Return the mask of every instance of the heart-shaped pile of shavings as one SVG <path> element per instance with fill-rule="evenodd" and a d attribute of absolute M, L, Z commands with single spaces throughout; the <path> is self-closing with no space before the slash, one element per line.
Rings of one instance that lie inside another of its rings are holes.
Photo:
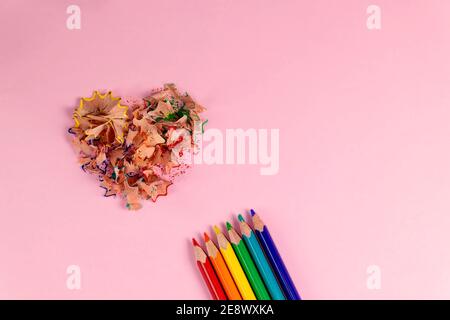
<path fill-rule="evenodd" d="M 73 115 L 75 125 L 68 130 L 73 136 L 72 143 L 79 157 L 79 161 L 83 170 L 97 176 L 105 192 L 105 196 L 119 195 L 125 199 L 127 209 L 136 210 L 141 208 L 140 199 L 150 199 L 154 202 L 160 195 L 167 195 L 167 189 L 173 182 L 175 177 L 183 173 L 190 167 L 192 156 L 196 150 L 196 134 L 202 134 L 204 121 L 198 116 L 205 109 L 186 94 L 180 94 L 174 84 L 167 84 L 162 88 L 154 91 L 148 96 L 142 99 L 131 98 L 123 99 L 113 96 L 112 92 L 101 94 L 96 90 L 90 98 L 82 98 Z"/>

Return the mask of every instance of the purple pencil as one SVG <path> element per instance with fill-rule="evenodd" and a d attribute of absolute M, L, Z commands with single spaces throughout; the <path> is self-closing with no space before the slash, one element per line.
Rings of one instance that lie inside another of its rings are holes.
<path fill-rule="evenodd" d="M 288 300 L 302 300 L 292 280 L 275 244 L 273 240 L 267 227 L 261 219 L 252 208 L 250 212 L 251 213 L 253 222 L 253 226 L 257 237 L 281 285 L 284 293 Z"/>

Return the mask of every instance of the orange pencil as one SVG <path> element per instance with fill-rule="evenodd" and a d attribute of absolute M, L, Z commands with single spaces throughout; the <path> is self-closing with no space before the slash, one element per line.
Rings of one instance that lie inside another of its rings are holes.
<path fill-rule="evenodd" d="M 221 254 L 215 245 L 211 240 L 206 232 L 204 234 L 205 245 L 207 250 L 207 253 L 218 276 L 229 300 L 242 300 L 241 296 L 237 287 L 229 271 Z"/>

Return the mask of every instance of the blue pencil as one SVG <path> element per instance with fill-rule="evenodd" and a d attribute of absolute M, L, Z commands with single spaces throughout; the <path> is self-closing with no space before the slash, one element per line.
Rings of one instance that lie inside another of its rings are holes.
<path fill-rule="evenodd" d="M 293 282 L 281 257 L 279 253 L 267 227 L 261 219 L 255 212 L 253 209 L 250 212 L 252 216 L 254 230 L 259 241 L 267 257 L 279 280 L 283 289 L 284 293 L 289 300 L 302 300 Z"/>
<path fill-rule="evenodd" d="M 254 233 L 245 221 L 241 214 L 238 218 L 240 222 L 240 228 L 243 239 L 264 282 L 270 295 L 273 300 L 286 300 L 286 299 L 274 273 L 273 272 L 256 237 Z"/>

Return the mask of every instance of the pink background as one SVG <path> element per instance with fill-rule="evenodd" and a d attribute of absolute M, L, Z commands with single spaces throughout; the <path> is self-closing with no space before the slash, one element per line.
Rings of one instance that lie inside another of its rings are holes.
<path fill-rule="evenodd" d="M 96 298 L 205 299 L 210 298 L 194 265 L 189 238 L 253 206 L 268 223 L 302 296 L 306 299 L 450 298 L 450 146 L 450 2 L 444 0 L 348 1 L 234 1 L 224 0 L 156 1 L 0 1 L 0 101 L 2 110 L 0 176 L 0 298 Z M 65 130 L 72 124 L 71 113 L 80 96 L 89 96 L 94 89 L 111 89 L 117 95 L 142 95 L 166 82 L 174 82 L 207 107 L 208 128 L 280 128 L 280 174 L 261 177 L 258 166 L 197 166 L 170 188 L 170 196 L 146 204 L 140 212 L 128 212 L 117 199 L 103 197 L 97 182 L 79 169 Z M 366 7 L 374 2 L 382 9 L 382 30 L 370 32 L 366 27 Z M 81 6 L 82 30 L 66 29 L 66 7 L 72 3 Z M 66 266 L 74 264 L 81 266 L 82 290 L 66 289 Z M 366 267 L 373 264 L 381 267 L 381 290 L 366 289 Z"/>

